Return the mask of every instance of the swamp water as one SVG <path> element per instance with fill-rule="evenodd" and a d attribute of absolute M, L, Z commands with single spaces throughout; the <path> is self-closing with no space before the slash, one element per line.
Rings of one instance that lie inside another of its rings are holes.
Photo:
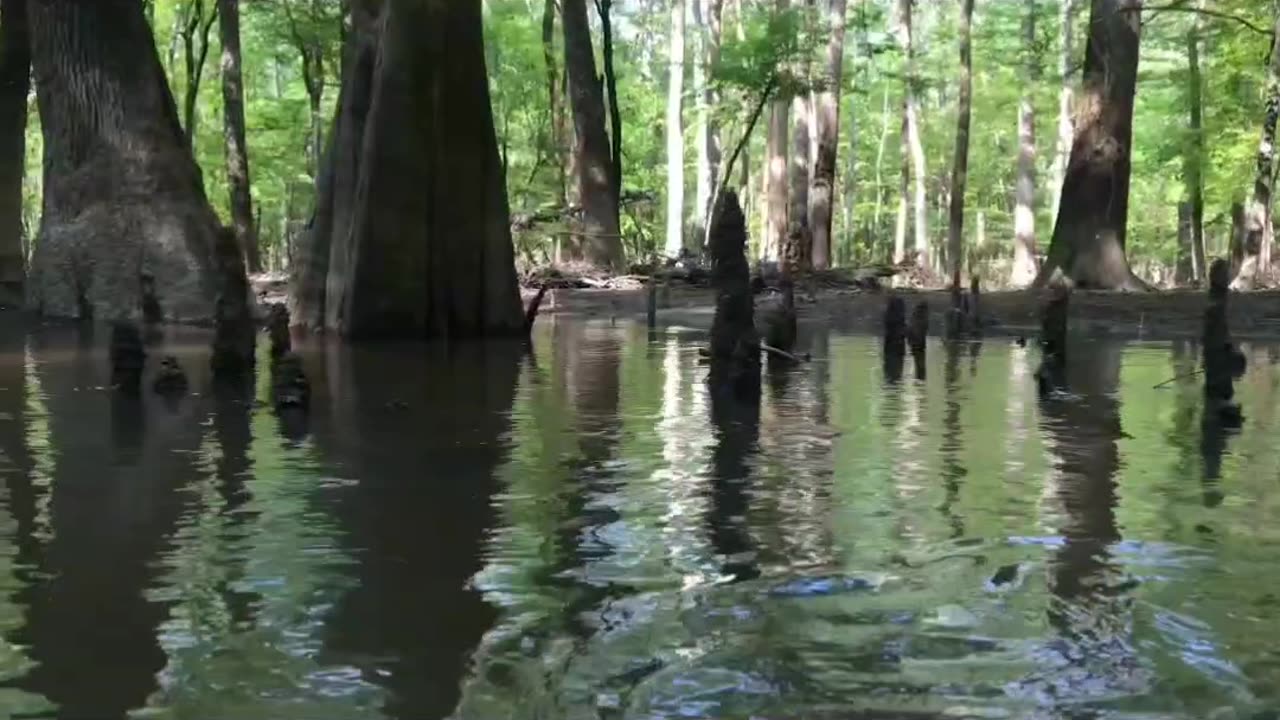
<path fill-rule="evenodd" d="M 766 376 L 760 407 L 712 407 L 697 354 L 704 335 L 548 317 L 539 323 L 531 359 L 516 345 L 301 349 L 314 390 L 311 416 L 278 418 L 269 406 L 267 369 L 244 391 L 212 388 L 200 336 L 171 338 L 170 348 L 191 372 L 194 395 L 172 404 L 150 394 L 134 402 L 108 391 L 104 331 L 91 341 L 65 329 L 0 331 L 0 716 L 72 718 L 527 720 L 619 718 L 1254 718 L 1280 707 L 1280 380 L 1269 346 L 1250 347 L 1251 370 L 1236 386 L 1248 421 L 1237 435 L 1202 422 L 1198 379 L 1152 387 L 1198 366 L 1198 350 L 1184 342 L 1081 342 L 1070 357 L 1070 395 L 1040 401 L 1034 387 L 1037 354 L 1002 338 L 953 346 L 931 342 L 923 381 L 907 358 L 902 381 L 888 381 L 875 338 L 803 326 L 801 344 L 815 362 Z"/>

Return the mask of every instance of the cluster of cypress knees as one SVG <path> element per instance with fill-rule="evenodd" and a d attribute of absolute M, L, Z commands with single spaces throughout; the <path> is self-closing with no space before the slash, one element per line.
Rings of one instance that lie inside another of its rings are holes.
<path fill-rule="evenodd" d="M 289 311 L 282 304 L 269 305 L 264 326 L 270 340 L 272 402 L 277 410 L 293 409 L 306 410 L 310 403 L 310 386 L 298 355 L 292 352 Z M 240 307 L 227 307 L 220 299 L 211 362 L 215 379 L 241 380 L 250 372 L 255 364 L 257 327 L 248 311 L 247 301 Z M 142 333 L 135 322 L 115 322 L 112 327 L 110 354 L 113 387 L 123 392 L 136 393 L 140 391 L 148 354 Z M 173 398 L 186 393 L 190 384 L 186 373 L 175 355 L 165 355 L 151 380 L 154 393 Z"/>
<path fill-rule="evenodd" d="M 781 282 L 782 302 L 757 325 L 750 273 L 745 251 L 747 235 L 744 216 L 735 193 L 726 190 L 716 207 L 709 240 L 716 305 L 709 352 L 704 353 L 711 368 L 709 381 L 714 392 L 743 397 L 759 394 L 761 355 L 766 352 L 771 359 L 796 360 L 790 353 L 796 338 L 796 316 L 793 284 L 785 276 Z M 1239 427 L 1244 420 L 1240 407 L 1234 400 L 1234 382 L 1245 372 L 1246 358 L 1232 340 L 1228 323 L 1230 268 L 1226 261 L 1216 260 L 1210 267 L 1209 301 L 1204 312 L 1202 338 L 1206 418 L 1225 428 Z M 908 319 L 905 301 L 898 295 L 889 296 L 883 318 L 885 373 L 891 379 L 899 379 L 907 349 L 913 356 L 917 376 L 923 378 L 930 312 L 927 302 L 917 303 Z M 1043 360 L 1036 374 L 1038 389 L 1043 396 L 1066 389 L 1067 338 L 1070 289 L 1064 282 L 1052 281 L 1041 314 L 1040 346 Z M 980 336 L 986 323 L 980 311 L 981 295 L 979 279 L 974 276 L 967 294 L 954 284 L 946 329 L 948 338 Z M 651 288 L 649 308 L 650 325 L 654 323 L 656 291 Z M 1024 337 L 1016 342 L 1026 345 Z"/>

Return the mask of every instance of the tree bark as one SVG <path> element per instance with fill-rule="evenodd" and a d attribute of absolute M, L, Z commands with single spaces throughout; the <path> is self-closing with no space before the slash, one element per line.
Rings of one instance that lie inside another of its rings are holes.
<path fill-rule="evenodd" d="M 1204 209 L 1204 154 L 1202 82 L 1199 58 L 1200 43 L 1201 17 L 1197 12 L 1192 19 L 1192 26 L 1187 37 L 1187 46 L 1189 70 L 1188 76 L 1189 122 L 1190 141 L 1188 145 L 1188 153 L 1186 174 L 1190 207 L 1191 269 L 1190 279 L 1200 281 L 1206 278 L 1206 262 L 1203 221 Z M 1203 0 L 1199 0 L 1197 7 L 1203 7 Z"/>
<path fill-rule="evenodd" d="M 206 17 L 204 0 L 192 0 L 189 6 L 186 24 L 182 31 L 186 77 L 183 107 L 183 125 L 188 146 L 193 144 L 197 119 L 196 110 L 199 91 L 210 48 L 210 35 L 213 24 L 217 21 L 218 7 L 215 2 L 212 12 Z"/>
<path fill-rule="evenodd" d="M 1018 128 L 1019 150 L 1017 167 L 1014 254 L 1011 278 L 1011 285 L 1019 288 L 1029 286 L 1036 277 L 1035 199 L 1035 171 L 1036 153 L 1035 124 L 1033 96 L 1040 79 L 1039 65 L 1036 56 L 1035 47 L 1037 40 L 1035 27 L 1036 15 L 1036 0 L 1027 0 L 1023 26 L 1026 79 L 1019 105 Z"/>
<path fill-rule="evenodd" d="M 787 237 L 788 248 L 786 256 L 792 271 L 808 267 L 810 246 L 808 222 L 808 192 L 811 178 L 810 173 L 810 98 L 806 93 L 796 94 L 791 103 L 791 119 L 793 124 L 790 168 Z"/>
<path fill-rule="evenodd" d="M 1092 0 L 1089 36 L 1083 73 L 1083 92 L 1077 114 L 1077 127 L 1063 188 L 1059 214 L 1046 261 L 1037 278 L 1037 284 L 1045 283 L 1057 268 L 1079 285 L 1084 288 L 1142 290 L 1147 286 L 1131 272 L 1125 254 L 1125 244 L 1131 160 L 1132 119 L 1137 76 L 1140 29 L 1140 0 Z"/>
<path fill-rule="evenodd" d="M 225 151 L 232 223 L 237 242 L 244 256 L 245 265 L 249 272 L 260 272 L 262 267 L 257 235 L 254 223 L 246 136 L 240 36 L 239 0 L 218 0 L 218 11 L 222 49 L 222 88 L 224 103 L 224 119 Z"/>
<path fill-rule="evenodd" d="M 961 276 L 963 264 L 963 230 L 968 163 L 972 86 L 971 24 L 973 9 L 973 0 L 963 0 L 959 28 L 960 81 L 957 117 L 957 128 L 951 181 L 948 236 L 948 250 L 952 288 L 957 291 L 962 285 Z"/>
<path fill-rule="evenodd" d="M 586 261 L 604 268 L 620 270 L 624 260 L 619 228 L 618 192 L 614 186 L 615 173 L 609 140 L 605 125 L 605 104 L 602 89 L 597 77 L 585 0 L 562 0 L 562 20 L 569 87 L 576 135 L 575 162 L 578 178 L 578 187 L 583 213 L 581 248 Z"/>
<path fill-rule="evenodd" d="M 685 51 L 684 22 L 685 9 L 683 0 L 671 0 L 667 106 L 666 113 L 667 187 L 665 255 L 669 258 L 677 258 L 684 247 L 684 155 L 683 132 L 683 84 Z"/>
<path fill-rule="evenodd" d="M 623 123 L 617 87 L 617 80 L 614 61 L 614 47 L 611 12 L 612 0 L 597 0 L 597 8 L 601 23 L 603 74 L 609 118 L 610 157 L 612 172 L 612 187 L 614 194 L 614 205 L 620 208 L 620 202 L 623 179 Z"/>
<path fill-rule="evenodd" d="M 199 172 L 185 138 L 140 2 L 136 0 L 48 0 L 29 4 L 33 61 L 45 144 L 43 218 L 31 265 L 28 299 L 33 308 L 48 315 L 109 320 L 132 319 L 140 315 L 145 285 L 167 320 L 204 322 L 212 318 L 216 288 L 213 249 L 219 224 L 208 203 Z"/>
<path fill-rule="evenodd" d="M 765 217 L 765 239 L 762 245 L 762 260 L 777 260 L 785 246 L 787 233 L 788 193 L 788 180 L 787 167 L 788 157 L 789 101 L 785 99 L 776 99 L 771 103 L 766 152 L 765 195 L 766 212 Z"/>
<path fill-rule="evenodd" d="M 826 11 L 828 38 L 824 86 L 816 96 L 815 122 L 816 126 L 817 146 L 810 197 L 809 222 L 812 235 L 812 264 L 815 269 L 828 269 L 833 261 L 832 224 L 836 164 L 839 135 L 839 105 L 843 70 L 846 0 L 828 0 Z M 847 189 L 852 187 L 853 179 L 851 171 L 845 180 Z M 850 225 L 851 211 L 846 207 L 846 225 Z M 846 205 L 852 202 L 852 192 L 850 188 Z"/>
<path fill-rule="evenodd" d="M 1280 109 L 1280 9 L 1276 13 L 1274 38 L 1267 71 L 1265 112 L 1261 139 L 1256 159 L 1256 174 L 1250 203 L 1246 211 L 1243 247 L 1243 260 L 1231 288 L 1237 290 L 1253 289 L 1261 278 L 1264 282 L 1270 270 L 1270 249 L 1274 239 L 1272 220 L 1276 125 Z"/>
<path fill-rule="evenodd" d="M 904 92 L 900 138 L 901 164 L 897 211 L 896 216 L 894 251 L 893 260 L 895 264 L 900 264 L 907 260 L 907 235 L 909 231 L 911 202 L 910 191 L 911 180 L 910 145 L 908 130 L 907 107 L 906 97 Z"/>
<path fill-rule="evenodd" d="M 1061 84 L 1059 92 L 1059 108 L 1056 155 L 1054 160 L 1051 193 L 1053 200 L 1053 215 L 1055 222 L 1059 212 L 1062 191 L 1075 134 L 1074 99 L 1074 78 L 1076 65 L 1074 35 L 1074 18 L 1079 0 L 1061 0 L 1060 13 L 1060 49 L 1059 68 Z"/>
<path fill-rule="evenodd" d="M 23 214 L 23 182 L 25 174 L 25 145 L 31 60 L 28 30 L 26 0 L 3 0 L 0 4 L 0 284 L 1 300 L 7 303 L 20 303 L 23 293 L 25 266 Z"/>
<path fill-rule="evenodd" d="M 704 242 L 722 157 L 720 126 L 713 112 L 719 102 L 719 95 L 711 81 L 711 71 L 719 61 L 722 29 L 722 0 L 692 0 L 699 52 L 693 75 L 694 92 L 698 100 L 696 143 L 697 150 L 694 219 L 690 241 L 700 246 Z"/>
<path fill-rule="evenodd" d="M 415 0 L 382 0 L 380 8 L 357 6 L 354 61 L 339 111 L 329 169 L 322 171 L 321 208 L 331 216 L 314 224 L 332 231 L 325 300 L 327 327 L 350 337 L 392 336 L 417 338 L 470 337 L 521 332 L 525 327 L 515 278 L 509 217 L 488 92 L 479 1 L 428 5 Z"/>
<path fill-rule="evenodd" d="M 904 129 L 906 148 L 911 162 L 915 189 L 913 201 L 916 266 L 926 274 L 931 270 L 927 222 L 928 213 L 926 184 L 927 172 L 922 137 L 919 99 L 917 94 L 918 78 L 912 29 L 912 0 L 898 0 L 898 21 L 897 37 L 906 61 L 906 82 L 904 105 Z"/>

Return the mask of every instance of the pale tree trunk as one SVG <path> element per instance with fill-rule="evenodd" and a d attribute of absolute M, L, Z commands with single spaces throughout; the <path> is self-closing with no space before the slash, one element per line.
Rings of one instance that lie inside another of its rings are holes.
<path fill-rule="evenodd" d="M 575 127 L 575 163 L 578 179 L 578 187 L 583 213 L 581 249 L 585 260 L 602 268 L 617 270 L 622 268 L 624 258 L 619 229 L 618 190 L 615 186 L 616 172 L 609 137 L 606 131 L 606 112 L 604 95 L 597 75 L 585 0 L 562 0 L 562 20 L 569 91 Z"/>
<path fill-rule="evenodd" d="M 820 270 L 830 268 L 833 260 L 832 223 L 835 177 L 839 136 L 839 117 L 840 89 L 843 72 L 846 0 L 827 0 L 826 23 L 828 38 L 824 86 L 816 96 L 815 118 L 817 143 L 809 210 L 810 230 L 812 234 L 812 249 L 811 256 L 813 267 Z M 849 198 L 852 201 L 853 172 L 849 172 L 845 180 Z M 846 210 L 846 226 L 851 212 Z M 856 152 L 850 152 L 851 158 L 856 156 Z"/>
<path fill-rule="evenodd" d="M 671 0 L 667 106 L 666 111 L 667 192 L 665 254 L 670 258 L 678 257 L 684 246 L 683 229 L 684 187 L 683 100 L 683 81 L 685 52 L 684 43 L 685 9 L 683 0 Z"/>
<path fill-rule="evenodd" d="M 919 98 L 917 93 L 919 81 L 917 73 L 912 27 L 912 0 L 898 0 L 898 40 L 906 61 L 905 97 L 904 106 L 904 128 L 906 147 L 911 162 L 915 189 L 913 201 L 916 266 L 926 274 L 931 270 L 927 218 L 928 213 L 926 183 L 927 173 L 922 136 Z"/>
<path fill-rule="evenodd" d="M 1019 105 L 1018 126 L 1019 147 L 1016 186 L 1014 256 L 1010 281 L 1012 286 L 1018 288 L 1025 287 L 1034 282 L 1037 270 L 1036 263 L 1035 213 L 1036 149 L 1034 108 L 1033 95 L 1040 79 L 1040 72 L 1035 50 L 1036 36 L 1036 0 L 1027 0 L 1023 26 L 1026 79 Z"/>
<path fill-rule="evenodd" d="M 467 337 L 519 333 L 524 327 L 515 275 L 507 205 L 488 90 L 479 2 L 425 4 L 412 0 L 364 0 L 353 5 L 353 30 L 333 141 L 318 183 L 318 209 L 312 232 L 327 231 L 330 256 L 324 302 L 327 327 L 351 337 L 389 336 L 415 338 Z"/>
<path fill-rule="evenodd" d="M 1131 272 L 1125 253 L 1131 158 L 1132 122 L 1138 65 L 1141 21 L 1139 0 L 1092 0 L 1081 96 L 1077 116 L 1077 128 L 1062 191 L 1061 210 L 1056 223 L 1047 258 L 1037 277 L 1037 284 L 1043 284 L 1059 269 L 1079 286 L 1096 289 L 1144 290 L 1147 286 Z"/>
<path fill-rule="evenodd" d="M 173 321 L 207 321 L 213 319 L 216 290 L 214 247 L 219 224 L 205 196 L 201 178 L 184 135 L 140 2 L 49 0 L 29 4 L 31 45 L 45 145 L 43 214 L 26 293 L 32 308 L 47 315 L 111 320 L 140 318 L 144 293 L 157 303 L 164 318 Z"/>
<path fill-rule="evenodd" d="M 694 89 L 698 104 L 696 141 L 697 152 L 694 218 L 690 242 L 699 247 L 704 244 L 716 183 L 719 176 L 722 151 L 719 125 L 713 113 L 719 102 L 719 96 L 710 80 L 711 71 L 719 60 L 722 28 L 722 0 L 692 0 L 695 21 L 698 27 L 698 60 L 694 65 Z"/>
<path fill-rule="evenodd" d="M 1190 139 L 1188 150 L 1186 174 L 1190 207 L 1191 272 L 1190 279 L 1200 281 L 1207 277 L 1203 221 L 1204 209 L 1204 156 L 1202 81 L 1199 58 L 1202 21 L 1200 13 L 1195 13 L 1192 19 L 1192 25 L 1187 37 L 1187 49 L 1189 70 L 1188 77 L 1189 125 Z M 1198 0 L 1197 9 L 1203 8 L 1203 0 Z"/>
<path fill-rule="evenodd" d="M 0 293 L 0 301 L 9 304 L 20 303 L 23 293 L 25 269 L 23 213 L 23 184 L 25 173 L 26 132 L 31 59 L 28 32 L 26 0 L 3 0 L 0 4 Z"/>
<path fill-rule="evenodd" d="M 210 35 L 213 24 L 217 19 L 218 7 L 216 3 L 212 6 L 209 15 L 205 15 L 205 0 L 191 0 L 187 8 L 186 24 L 182 31 L 186 77 L 186 82 L 183 105 L 183 125 L 188 146 L 193 143 L 197 119 L 196 111 L 198 96 L 210 48 Z"/>
<path fill-rule="evenodd" d="M 1250 203 L 1246 211 L 1243 248 L 1243 260 L 1238 273 L 1231 285 L 1232 289 L 1243 290 L 1252 289 L 1261 281 L 1266 282 L 1270 268 L 1270 249 L 1274 239 L 1272 220 L 1276 125 L 1280 109 L 1280 11 L 1276 11 L 1274 36 L 1266 82 L 1266 102 L 1262 133 L 1256 160 L 1255 180 Z"/>
<path fill-rule="evenodd" d="M 910 195 L 911 173 L 906 102 L 904 94 L 900 139 L 901 163 L 898 202 L 896 217 L 894 251 L 893 260 L 895 264 L 901 264 L 906 260 L 907 244 L 907 238 L 910 222 Z"/>
<path fill-rule="evenodd" d="M 948 250 L 952 288 L 960 288 L 963 263 L 963 230 L 968 161 L 972 87 L 971 23 L 973 10 L 973 0 L 962 0 L 959 34 L 960 60 L 960 81 L 957 116 L 957 128 L 950 190 L 951 194 L 948 233 Z"/>
<path fill-rule="evenodd" d="M 789 185 L 790 186 L 787 237 L 788 249 L 786 255 L 791 270 L 800 270 L 809 266 L 808 192 L 810 183 L 810 100 L 807 94 L 801 93 L 792 99 L 792 117 L 793 127 Z"/>
<path fill-rule="evenodd" d="M 244 93 L 241 66 L 240 23 L 239 0 L 218 0 L 222 51 L 222 89 L 224 102 L 225 150 L 232 222 L 238 244 L 244 256 L 245 265 L 249 272 L 261 272 L 262 266 L 253 214 L 245 123 Z"/>
<path fill-rule="evenodd" d="M 1074 102 L 1074 81 L 1076 65 L 1073 22 L 1079 0 L 1060 0 L 1060 53 L 1059 65 L 1060 79 L 1058 124 L 1056 153 L 1054 162 L 1051 192 L 1053 200 L 1053 216 L 1056 222 L 1059 211 L 1063 183 L 1066 173 L 1075 133 Z"/>
<path fill-rule="evenodd" d="M 777 260 L 785 246 L 787 232 L 788 194 L 787 190 L 788 178 L 787 170 L 788 156 L 789 102 L 784 99 L 771 102 L 766 152 L 765 193 L 765 239 L 762 245 L 762 258 L 766 260 Z"/>

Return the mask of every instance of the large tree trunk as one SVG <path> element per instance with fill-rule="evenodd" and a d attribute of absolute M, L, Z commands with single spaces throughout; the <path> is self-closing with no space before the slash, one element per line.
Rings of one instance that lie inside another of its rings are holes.
<path fill-rule="evenodd" d="M 602 268 L 621 269 L 624 260 L 619 228 L 618 190 L 614 186 L 615 172 L 609 139 L 606 130 L 604 96 L 597 75 L 585 0 L 563 0 L 562 11 L 565 54 L 571 102 L 576 133 L 575 160 L 583 215 L 581 248 L 585 260 Z"/>
<path fill-rule="evenodd" d="M 800 93 L 793 98 L 791 108 L 793 128 L 790 164 L 789 199 L 786 258 L 791 270 L 799 270 L 808 267 L 810 245 L 808 225 L 808 194 L 810 179 L 810 99 L 807 93 Z"/>
<path fill-rule="evenodd" d="M 1204 208 L 1204 155 L 1202 80 L 1199 60 L 1201 17 L 1197 12 L 1192 19 L 1192 27 L 1187 36 L 1187 46 L 1189 69 L 1188 78 L 1189 126 L 1190 140 L 1187 153 L 1187 165 L 1185 174 L 1190 208 L 1191 271 L 1190 279 L 1200 281 L 1207 277 L 1203 222 Z M 1196 6 L 1203 7 L 1202 0 Z"/>
<path fill-rule="evenodd" d="M 325 165 L 318 181 L 318 208 L 310 232 L 306 268 L 294 302 L 308 313 L 302 323 L 322 316 L 326 327 L 349 336 L 463 337 L 520 332 L 523 322 L 515 279 L 506 200 L 489 100 L 478 2 L 425 6 L 410 0 L 387 0 L 381 4 L 366 2 L 355 5 L 339 106 Z M 328 247 L 328 266 L 315 256 Z"/>
<path fill-rule="evenodd" d="M 1256 159 L 1256 170 L 1254 186 L 1245 219 L 1243 257 L 1239 272 L 1231 285 L 1232 289 L 1253 289 L 1262 274 L 1264 282 L 1270 269 L 1270 249 L 1274 239 L 1272 216 L 1276 127 L 1280 108 L 1280 11 L 1276 13 L 1273 45 L 1267 72 L 1265 113 L 1261 139 Z"/>
<path fill-rule="evenodd" d="M 1036 50 L 1037 37 L 1035 28 L 1036 10 L 1036 0 L 1026 0 L 1026 4 L 1023 28 L 1026 78 L 1019 106 L 1018 125 L 1019 150 L 1017 167 L 1014 252 L 1011 280 L 1012 286 L 1020 288 L 1030 285 L 1036 277 L 1035 200 L 1035 173 L 1036 149 L 1034 107 L 1033 97 L 1040 78 L 1039 66 Z"/>
<path fill-rule="evenodd" d="M 24 231 L 22 218 L 23 186 L 25 171 L 25 141 L 31 61 L 28 31 L 26 0 L 3 0 L 0 4 L 0 294 L 0 302 L 17 303 L 22 299 L 25 274 Z"/>
<path fill-rule="evenodd" d="M 815 118 L 817 141 L 817 148 L 809 204 L 809 222 L 812 235 L 812 263 L 815 269 L 828 269 L 833 262 L 832 214 L 839 133 L 839 108 L 844 52 L 846 0 L 828 0 L 826 23 L 829 34 L 827 51 L 824 86 L 816 96 Z M 852 188 L 853 180 L 851 171 L 845 180 L 847 188 Z M 851 211 L 846 207 L 846 225 L 850 225 Z M 846 206 L 852 202 L 852 190 L 848 191 Z M 857 156 L 855 152 L 850 152 L 851 157 Z"/>
<path fill-rule="evenodd" d="M 916 263 L 919 269 L 926 273 L 930 272 L 929 244 L 927 228 L 927 208 L 926 187 L 927 173 L 921 129 L 920 106 L 917 90 L 919 82 L 914 54 L 914 43 L 912 33 L 912 0 L 898 0 L 898 20 L 897 37 L 906 62 L 904 113 L 904 132 L 906 147 L 914 176 L 914 186 L 913 211 Z"/>
<path fill-rule="evenodd" d="M 33 257 L 27 295 L 33 309 L 55 316 L 108 319 L 132 318 L 140 314 L 145 285 L 168 320 L 189 321 L 212 319 L 215 293 L 213 248 L 219 224 L 206 199 L 199 172 L 186 142 L 140 2 L 136 0 L 48 0 L 30 4 L 31 39 L 40 113 L 45 140 L 43 218 Z"/>
<path fill-rule="evenodd" d="M 254 223 L 246 135 L 240 40 L 239 0 L 219 0 L 220 34 L 222 46 L 222 87 L 224 103 L 225 151 L 232 222 L 238 244 L 244 255 L 246 268 L 251 272 L 260 272 L 262 268 L 257 235 Z"/>
<path fill-rule="evenodd" d="M 1076 117 L 1078 124 L 1062 191 L 1061 206 L 1046 261 L 1036 282 L 1044 283 L 1059 268 L 1079 286 L 1088 288 L 1140 290 L 1146 287 L 1130 270 L 1125 254 L 1125 244 L 1131 160 L 1132 121 L 1139 52 L 1140 8 L 1139 0 L 1092 0 L 1089 36 L 1083 73 L 1083 91 Z"/>
<path fill-rule="evenodd" d="M 1059 68 L 1061 83 L 1059 94 L 1059 106 L 1056 153 L 1053 168 L 1052 186 L 1050 190 L 1053 200 L 1053 215 L 1055 222 L 1059 212 L 1062 190 L 1075 133 L 1074 100 L 1074 76 L 1076 65 L 1074 35 L 1074 21 L 1078 0 L 1061 0 L 1060 13 L 1060 45 Z"/>
<path fill-rule="evenodd" d="M 963 0 L 959 27 L 960 81 L 957 117 L 957 128 L 951 181 L 948 236 L 948 250 L 952 288 L 958 290 L 961 286 L 961 277 L 963 262 L 963 228 L 967 179 L 972 88 L 971 24 L 974 0 Z"/>
<path fill-rule="evenodd" d="M 713 113 L 719 102 L 719 96 L 710 78 L 712 70 L 719 61 L 722 29 L 722 0 L 692 0 L 695 22 L 698 28 L 697 36 L 699 52 L 693 75 L 694 91 L 698 101 L 696 144 L 697 149 L 694 218 L 690 242 L 700 246 L 704 241 L 719 174 L 722 153 L 719 123 Z"/>
<path fill-rule="evenodd" d="M 672 0 L 670 12 L 669 72 L 666 117 L 667 189 L 665 255 L 670 258 L 678 257 L 684 246 L 683 229 L 684 187 L 683 101 L 684 49 L 684 0 Z"/>

